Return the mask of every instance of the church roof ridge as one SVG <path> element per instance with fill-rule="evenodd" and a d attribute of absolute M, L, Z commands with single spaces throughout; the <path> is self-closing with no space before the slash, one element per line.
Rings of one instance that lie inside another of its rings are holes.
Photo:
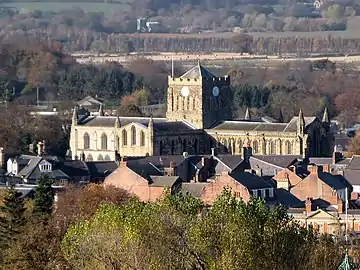
<path fill-rule="evenodd" d="M 196 129 L 198 129 L 196 127 L 187 121 L 186 120 L 182 120 L 182 122 L 191 128 L 195 130 Z"/>
<path fill-rule="evenodd" d="M 196 63 L 198 64 L 194 66 L 189 70 L 183 74 L 180 78 L 196 79 L 201 78 L 211 78 L 209 79 L 217 78 L 217 76 L 216 76 L 211 72 L 199 63 Z"/>

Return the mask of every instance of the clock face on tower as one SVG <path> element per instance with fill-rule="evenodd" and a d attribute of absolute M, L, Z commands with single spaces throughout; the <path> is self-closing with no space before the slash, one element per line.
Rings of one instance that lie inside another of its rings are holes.
<path fill-rule="evenodd" d="M 185 97 L 189 96 L 189 94 L 190 92 L 188 87 L 186 86 L 184 86 L 181 90 L 181 95 Z"/>
<path fill-rule="evenodd" d="M 214 86 L 212 92 L 212 93 L 215 97 L 219 95 L 219 88 L 216 86 Z"/>

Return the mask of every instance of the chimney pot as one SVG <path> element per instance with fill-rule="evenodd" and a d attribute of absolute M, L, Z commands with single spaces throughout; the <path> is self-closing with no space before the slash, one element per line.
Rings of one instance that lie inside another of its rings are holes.
<path fill-rule="evenodd" d="M 211 148 L 211 155 L 214 156 L 215 156 L 215 148 Z"/>
<path fill-rule="evenodd" d="M 312 210 L 312 198 L 308 197 L 307 196 L 305 203 L 305 207 L 306 213 L 310 213 Z"/>
<path fill-rule="evenodd" d="M 183 152 L 183 157 L 186 158 L 188 157 L 188 152 Z"/>

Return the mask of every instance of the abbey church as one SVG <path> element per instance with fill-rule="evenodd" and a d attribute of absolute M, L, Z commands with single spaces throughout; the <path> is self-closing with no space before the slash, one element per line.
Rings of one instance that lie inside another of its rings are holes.
<path fill-rule="evenodd" d="M 70 145 L 72 159 L 84 159 L 90 161 L 116 160 L 120 156 L 173 155 L 183 154 L 185 152 L 189 154 L 210 154 L 213 148 L 216 153 L 242 155 L 249 152 L 253 154 L 270 155 L 301 155 L 305 157 L 331 156 L 333 149 L 333 136 L 330 131 L 330 122 L 326 108 L 322 119 L 315 117 L 304 117 L 301 111 L 287 123 L 279 123 L 266 119 L 252 119 L 248 111 L 244 120 L 231 120 L 230 101 L 230 77 L 217 77 L 199 63 L 179 78 L 168 77 L 167 107 L 166 118 L 106 116 L 101 107 L 97 116 L 86 113 L 81 115 L 75 107 L 73 114 Z"/>

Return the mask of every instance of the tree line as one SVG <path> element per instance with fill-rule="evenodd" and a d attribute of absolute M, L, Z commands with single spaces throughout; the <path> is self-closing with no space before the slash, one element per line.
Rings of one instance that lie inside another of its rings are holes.
<path fill-rule="evenodd" d="M 166 193 L 162 199 L 153 203 L 143 203 L 120 189 L 93 184 L 83 188 L 73 187 L 59 193 L 56 204 L 52 199 L 52 189 L 45 177 L 39 180 L 39 185 L 35 192 L 35 199 L 24 200 L 12 189 L 4 192 L 0 214 L 2 218 L 0 221 L 1 269 L 169 269 L 299 269 L 336 269 L 343 257 L 346 249 L 340 238 L 319 234 L 311 228 L 303 228 L 288 215 L 286 209 L 281 206 L 270 207 L 262 200 L 253 199 L 247 204 L 235 198 L 230 190 L 225 190 L 209 210 L 199 200 L 189 195 L 176 194 L 172 195 Z"/>

